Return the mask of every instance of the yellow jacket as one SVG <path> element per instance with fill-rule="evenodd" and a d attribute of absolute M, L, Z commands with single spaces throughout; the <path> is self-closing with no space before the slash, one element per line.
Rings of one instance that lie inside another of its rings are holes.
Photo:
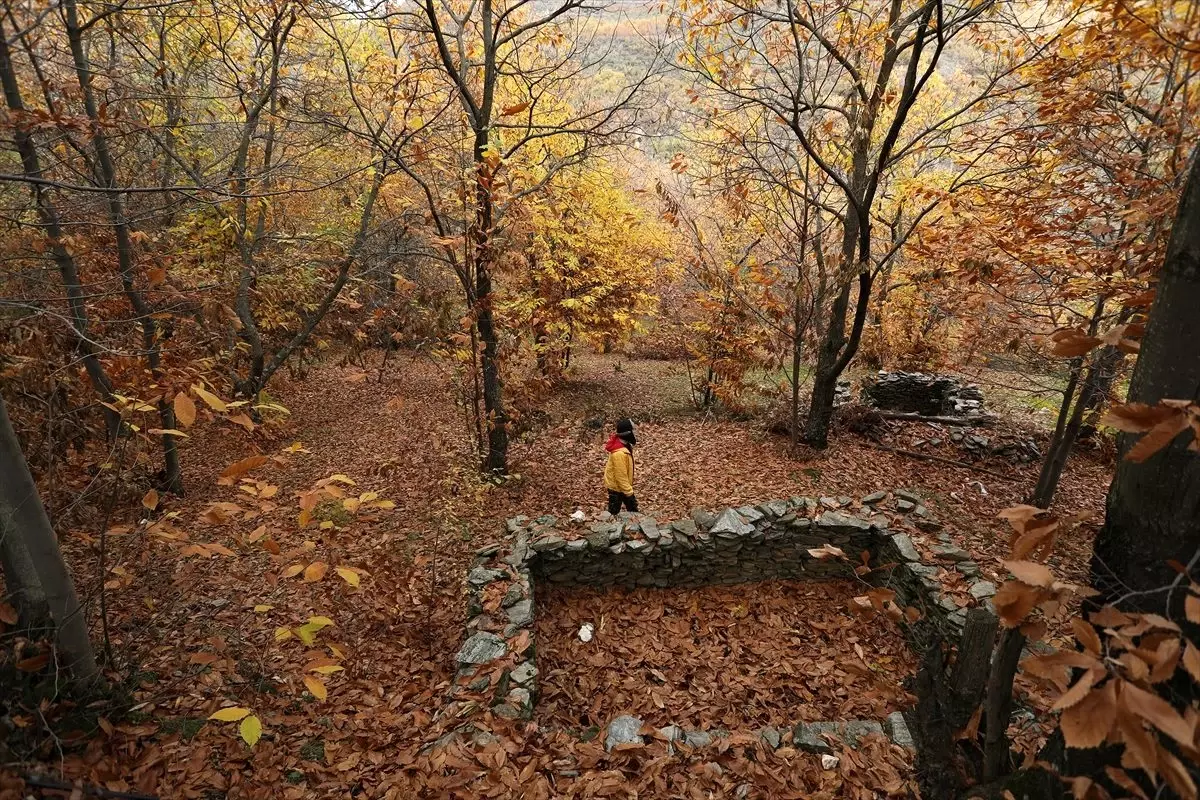
<path fill-rule="evenodd" d="M 609 452 L 604 474 L 604 483 L 607 490 L 619 492 L 626 495 L 634 495 L 633 483 L 634 471 L 633 458 L 631 452 L 618 440 L 618 445 L 614 450 L 611 439 L 609 445 L 605 447 Z"/>

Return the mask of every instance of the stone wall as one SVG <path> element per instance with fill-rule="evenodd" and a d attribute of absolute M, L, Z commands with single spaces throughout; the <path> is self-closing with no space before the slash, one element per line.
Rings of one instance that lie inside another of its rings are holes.
<path fill-rule="evenodd" d="M 529 546 L 538 557 L 531 562 L 537 579 L 556 584 L 598 586 L 694 587 L 775 579 L 810 580 L 854 577 L 854 562 L 815 555 L 811 552 L 831 544 L 851 556 L 877 548 L 885 533 L 864 519 L 826 509 L 816 517 L 818 502 L 808 497 L 791 500 L 724 510 L 718 515 L 698 510 L 690 517 L 661 525 L 652 518 L 623 519 L 593 524 L 579 537 L 568 540 L 562 532 L 539 533 Z"/>
<path fill-rule="evenodd" d="M 965 385 L 955 378 L 949 376 L 910 372 L 888 372 L 882 371 L 873 377 L 864 379 L 861 390 L 863 398 L 880 409 L 929 415 L 945 415 L 970 416 L 982 413 L 983 396 L 978 387 L 973 385 Z"/>
<path fill-rule="evenodd" d="M 627 514 L 590 524 L 551 517 L 509 519 L 506 541 L 481 548 L 467 576 L 468 615 L 466 639 L 456 658 L 458 669 L 444 713 L 467 721 L 474 713 L 489 710 L 500 717 L 527 718 L 532 715 L 537 693 L 535 628 L 536 586 L 543 582 L 569 586 L 684 587 L 778 579 L 796 580 L 859 579 L 894 590 L 898 606 L 916 608 L 920 619 L 905 625 L 910 642 L 920 652 L 935 635 L 956 642 L 967 613 L 945 594 L 937 578 L 939 563 L 925 563 L 909 535 L 888 530 L 889 517 L 877 510 L 884 508 L 906 516 L 918 530 L 933 534 L 941 528 L 914 493 L 878 491 L 855 502 L 850 497 L 792 498 L 712 513 L 695 509 L 689 518 L 664 523 L 645 515 Z M 946 538 L 932 549 L 935 561 L 978 579 L 978 567 Z M 995 589 L 989 582 L 975 580 L 970 594 L 983 604 Z M 830 546 L 844 552 L 845 558 L 830 557 Z"/>

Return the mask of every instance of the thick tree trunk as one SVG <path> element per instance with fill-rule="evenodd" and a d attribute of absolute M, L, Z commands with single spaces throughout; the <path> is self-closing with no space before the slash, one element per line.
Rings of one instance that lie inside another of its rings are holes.
<path fill-rule="evenodd" d="M 1121 458 L 1109 491 L 1105 523 L 1096 539 L 1092 564 L 1092 580 L 1103 601 L 1111 601 L 1132 592 L 1155 590 L 1173 583 L 1177 575 L 1169 563 L 1191 564 L 1200 546 L 1200 455 L 1187 449 L 1190 438 L 1180 437 L 1140 464 Z M 1154 404 L 1163 399 L 1200 399 L 1200 248 L 1200 148 L 1196 149 L 1175 222 L 1154 302 L 1131 381 L 1129 401 Z M 1133 596 L 1127 607 L 1156 612 L 1183 621 L 1180 607 L 1186 592 L 1155 592 Z M 1135 439 L 1123 434 L 1120 449 L 1123 456 Z M 1173 595 L 1173 608 L 1166 605 Z"/>
<path fill-rule="evenodd" d="M 16 535 L 25 549 L 47 601 L 56 626 L 56 643 L 65 665 L 82 684 L 92 684 L 101 678 L 88 635 L 86 621 L 70 576 L 58 545 L 57 537 L 50 523 L 9 419 L 4 402 L 0 396 L 0 518 L 5 536 Z"/>
<path fill-rule="evenodd" d="M 0 569 L 3 573 L 6 593 L 1 599 L 12 604 L 18 614 L 18 625 L 25 630 L 46 627 L 51 620 L 47 598 L 43 590 L 34 564 L 13 520 L 4 510 L 0 510 Z"/>

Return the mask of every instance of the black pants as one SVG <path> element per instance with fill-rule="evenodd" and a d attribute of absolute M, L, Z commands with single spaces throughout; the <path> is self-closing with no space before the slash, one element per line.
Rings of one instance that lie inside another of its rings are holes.
<path fill-rule="evenodd" d="M 636 496 L 624 494 L 620 492 L 608 490 L 608 510 L 610 514 L 616 515 L 621 511 L 622 505 L 630 512 L 638 512 L 638 505 Z"/>

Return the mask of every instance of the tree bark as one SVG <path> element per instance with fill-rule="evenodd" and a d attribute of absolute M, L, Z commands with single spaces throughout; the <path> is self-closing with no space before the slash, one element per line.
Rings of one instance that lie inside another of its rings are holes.
<path fill-rule="evenodd" d="M 95 391 L 106 401 L 112 401 L 113 385 L 98 357 L 99 349 L 90 336 L 87 309 L 77 267 L 73 257 L 62 243 L 63 234 L 57 209 L 51 197 L 49 188 L 36 183 L 31 187 L 38 214 L 45 231 L 52 257 L 63 281 L 72 328 L 85 370 Z M 25 109 L 4 29 L 0 25 L 0 79 L 8 108 L 19 116 L 24 114 Z M 30 178 L 41 177 L 42 171 L 36 145 L 28 131 L 18 125 L 14 130 L 14 142 L 22 163 L 23 174 Z M 107 432 L 110 439 L 114 439 L 120 432 L 120 415 L 112 409 L 102 405 Z"/>
<path fill-rule="evenodd" d="M 142 342 L 147 365 L 155 381 L 160 384 L 157 405 L 162 428 L 169 431 L 176 428 L 173 406 L 166 399 L 161 387 L 162 378 L 161 355 L 158 327 L 154 317 L 154 310 L 136 287 L 132 236 L 116 174 L 92 85 L 92 72 L 83 44 L 83 29 L 80 24 L 75 0 L 63 0 L 67 36 L 86 114 L 91 124 L 91 139 L 96 157 L 95 161 L 96 179 L 105 190 L 109 217 L 115 232 L 118 270 L 123 290 L 135 313 L 142 332 Z M 163 433 L 161 439 L 164 461 L 162 488 L 175 494 L 183 494 L 182 472 L 175 435 Z"/>
<path fill-rule="evenodd" d="M 56 534 L 51 525 L 9 419 L 4 401 L 0 396 L 0 520 L 3 524 L 5 537 L 15 534 L 25 549 L 47 601 L 56 627 L 56 644 L 67 668 L 81 684 L 91 685 L 101 678 L 88 634 L 86 620 L 69 573 L 60 551 Z"/>
<path fill-rule="evenodd" d="M 986 723 L 983 780 L 987 782 L 993 781 L 1009 771 L 1009 744 L 1007 730 L 1012 713 L 1012 701 L 1013 683 L 1026 637 L 1017 629 L 1006 629 L 1001 636 L 993 661 L 988 682 L 985 715 Z"/>
<path fill-rule="evenodd" d="M 1120 437 L 1121 458 L 1108 495 L 1105 524 L 1097 535 L 1091 567 L 1093 586 L 1100 591 L 1099 602 L 1112 601 L 1131 592 L 1150 592 L 1131 597 L 1128 608 L 1156 612 L 1183 622 L 1182 606 L 1184 593 L 1153 591 L 1171 584 L 1177 576 L 1169 561 L 1190 564 L 1200 545 L 1200 455 L 1187 449 L 1191 437 L 1180 437 L 1139 464 L 1123 458 L 1136 438 L 1127 434 Z M 1129 401 L 1154 404 L 1163 399 L 1200 399 L 1200 287 L 1200 147 L 1196 147 L 1158 282 L 1157 292 L 1130 384 Z"/>

